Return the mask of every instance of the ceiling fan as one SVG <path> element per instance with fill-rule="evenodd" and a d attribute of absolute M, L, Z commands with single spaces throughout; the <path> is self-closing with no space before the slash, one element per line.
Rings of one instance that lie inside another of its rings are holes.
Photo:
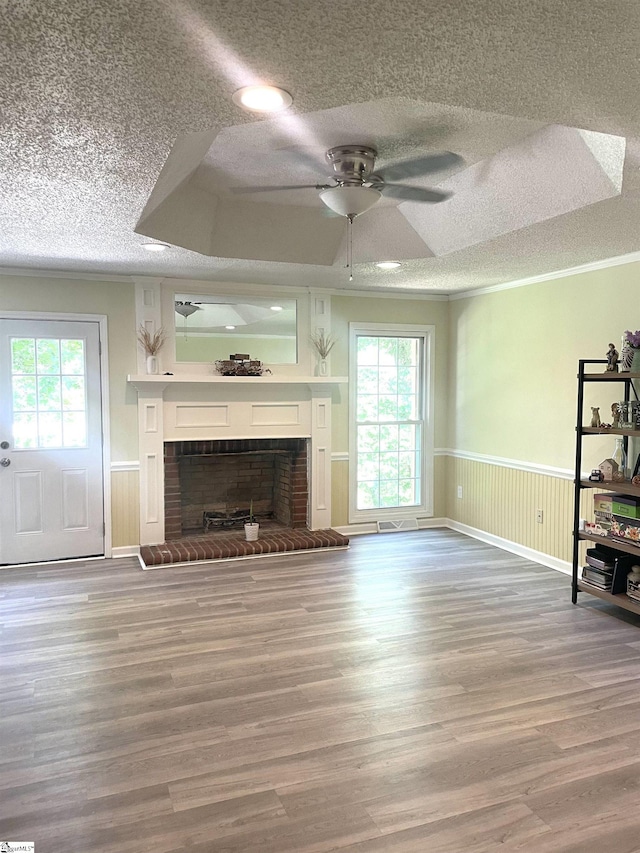
<path fill-rule="evenodd" d="M 175 300 L 174 304 L 175 312 L 185 319 L 185 330 L 187 319 L 196 312 L 207 310 L 201 306 L 215 306 L 215 321 L 208 324 L 213 327 L 224 327 L 228 329 L 252 324 L 273 316 L 273 309 L 252 304 L 237 302 L 205 300 L 197 301 Z"/>
<path fill-rule="evenodd" d="M 394 182 L 427 174 L 458 165 L 464 162 L 459 155 L 449 152 L 428 155 L 389 165 L 375 171 L 376 149 L 369 146 L 355 144 L 333 147 L 326 152 L 326 157 L 335 172 L 329 179 L 334 183 L 280 186 L 231 187 L 232 192 L 245 194 L 300 189 L 319 189 L 319 197 L 326 206 L 339 215 L 352 219 L 370 209 L 383 197 L 426 203 L 438 203 L 447 199 L 452 194 L 436 189 L 430 189 Z"/>
<path fill-rule="evenodd" d="M 334 183 L 302 185 L 241 187 L 231 187 L 231 192 L 246 194 L 303 189 L 317 189 L 322 202 L 332 211 L 348 220 L 347 266 L 350 282 L 353 278 L 353 235 L 352 228 L 354 219 L 369 210 L 383 197 L 422 203 L 439 203 L 450 197 L 451 193 L 399 183 L 394 181 L 420 176 L 462 164 L 462 157 L 452 152 L 442 152 L 403 161 L 374 170 L 378 150 L 366 145 L 352 144 L 330 148 L 326 153 L 326 158 L 332 166 L 334 174 L 328 179 Z"/>
<path fill-rule="evenodd" d="M 180 301 L 176 300 L 174 304 L 176 313 L 177 313 L 186 319 L 198 310 L 203 310 L 198 303 L 193 303 L 189 301 Z"/>

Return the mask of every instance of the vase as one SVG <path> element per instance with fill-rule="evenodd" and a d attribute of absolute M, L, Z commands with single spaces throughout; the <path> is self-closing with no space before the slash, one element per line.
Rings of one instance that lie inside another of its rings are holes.
<path fill-rule="evenodd" d="M 154 375 L 158 373 L 158 360 L 157 356 L 153 355 L 148 355 L 146 358 L 146 370 L 147 374 Z"/>
<path fill-rule="evenodd" d="M 631 350 L 633 354 L 630 370 L 632 373 L 636 373 L 640 374 L 640 348 L 632 348 Z"/>
<path fill-rule="evenodd" d="M 625 341 L 623 345 L 620 357 L 621 362 L 620 369 L 621 372 L 629 372 L 634 359 L 634 355 L 637 351 L 630 345 L 628 341 Z"/>
<path fill-rule="evenodd" d="M 319 359 L 317 367 L 317 376 L 328 376 L 328 367 L 326 359 Z"/>

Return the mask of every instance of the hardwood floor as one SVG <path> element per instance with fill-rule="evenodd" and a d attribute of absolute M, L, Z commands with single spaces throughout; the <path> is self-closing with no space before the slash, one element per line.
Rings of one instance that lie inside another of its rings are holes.
<path fill-rule="evenodd" d="M 572 607 L 567 577 L 448 530 L 354 538 L 351 550 L 142 572 L 134 559 L 0 570 L 1 673 L 0 838 L 35 841 L 35 850 L 83 853 L 323 853 L 329 851 L 416 853 L 639 853 L 640 835 L 640 619 L 585 595 Z"/>

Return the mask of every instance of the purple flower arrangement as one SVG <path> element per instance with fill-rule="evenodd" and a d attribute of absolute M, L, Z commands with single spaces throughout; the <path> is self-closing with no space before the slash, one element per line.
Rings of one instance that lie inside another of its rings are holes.
<path fill-rule="evenodd" d="M 633 332 L 628 329 L 625 333 L 625 340 L 629 343 L 631 347 L 635 349 L 640 348 L 640 330 Z"/>

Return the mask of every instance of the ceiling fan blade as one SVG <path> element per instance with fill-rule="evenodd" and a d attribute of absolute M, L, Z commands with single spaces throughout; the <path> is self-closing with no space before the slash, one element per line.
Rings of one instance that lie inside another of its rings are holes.
<path fill-rule="evenodd" d="M 439 154 L 429 155 L 396 163 L 376 170 L 376 174 L 386 180 L 400 180 L 427 174 L 460 165 L 464 162 L 460 156 L 452 152 L 443 152 Z"/>
<path fill-rule="evenodd" d="M 378 184 L 380 185 L 372 185 L 381 192 L 385 197 L 395 198 L 404 200 L 431 203 L 439 203 L 449 198 L 452 193 L 444 192 L 439 190 L 427 189 L 399 184 Z"/>
<path fill-rule="evenodd" d="M 230 191 L 237 194 L 249 194 L 261 192 L 270 192 L 287 190 L 308 189 L 314 189 L 321 190 L 330 188 L 330 185 L 312 184 L 314 185 L 302 185 L 268 186 L 244 187 L 229 187 Z"/>

